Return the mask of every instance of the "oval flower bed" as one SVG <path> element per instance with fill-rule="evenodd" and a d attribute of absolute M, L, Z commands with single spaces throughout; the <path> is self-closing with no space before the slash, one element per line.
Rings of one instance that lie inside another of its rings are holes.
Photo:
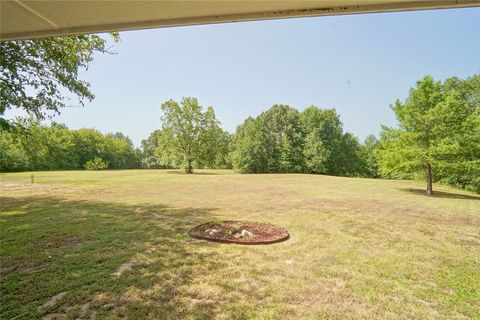
<path fill-rule="evenodd" d="M 268 244 L 275 243 L 287 240 L 290 237 L 288 231 L 284 228 L 265 223 L 261 223 L 241 221 L 223 221 L 219 222 L 211 222 L 196 226 L 189 231 L 189 235 L 196 239 L 201 239 L 218 242 L 246 244 Z"/>

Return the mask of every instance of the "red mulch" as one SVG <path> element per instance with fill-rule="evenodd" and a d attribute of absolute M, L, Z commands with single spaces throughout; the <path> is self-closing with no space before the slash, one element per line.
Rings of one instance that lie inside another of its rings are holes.
<path fill-rule="evenodd" d="M 268 244 L 275 243 L 287 240 L 289 237 L 288 231 L 284 228 L 264 223 L 260 223 L 240 221 L 223 221 L 221 222 L 210 222 L 197 226 L 189 231 L 189 235 L 194 238 L 218 242 L 248 244 Z M 237 238 L 233 235 L 242 231 L 242 230 L 246 230 L 252 233 L 253 237 L 241 237 Z M 215 233 L 211 231 L 215 229 Z"/>

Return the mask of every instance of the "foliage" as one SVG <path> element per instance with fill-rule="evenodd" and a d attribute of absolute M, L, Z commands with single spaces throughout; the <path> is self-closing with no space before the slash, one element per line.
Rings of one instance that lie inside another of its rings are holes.
<path fill-rule="evenodd" d="M 220 127 L 218 121 L 209 121 L 210 125 L 207 127 L 202 136 L 202 142 L 200 152 L 200 156 L 196 162 L 195 168 L 209 168 L 226 169 L 231 168 L 231 166 L 228 154 L 231 135 Z M 213 108 L 209 108 L 207 112 L 213 112 Z M 215 117 L 214 113 L 211 117 Z"/>
<path fill-rule="evenodd" d="M 109 165 L 107 165 L 109 164 L 101 159 L 102 158 L 97 157 L 92 160 L 87 161 L 84 166 L 86 169 L 90 170 L 94 170 L 107 169 Z"/>
<path fill-rule="evenodd" d="M 359 142 L 357 137 L 352 134 L 347 132 L 342 135 L 341 142 L 341 146 L 339 154 L 339 161 L 337 164 L 339 175 L 346 176 L 365 176 L 364 164 L 362 160 L 361 153 L 361 146 Z"/>
<path fill-rule="evenodd" d="M 480 182 L 478 178 L 480 174 L 480 84 L 478 75 L 465 80 L 460 80 L 456 78 L 449 79 L 442 83 L 428 76 L 417 82 L 417 86 L 411 89 L 408 97 L 404 102 L 396 101 L 392 108 L 396 115 L 399 122 L 399 129 L 384 127 L 378 155 L 380 171 L 383 176 L 391 176 L 397 174 L 418 175 L 421 171 L 425 172 L 427 183 L 427 193 L 432 194 L 432 181 L 439 180 L 480 192 Z"/>
<path fill-rule="evenodd" d="M 192 173 L 194 167 L 213 167 L 217 165 L 217 162 L 223 166 L 226 162 L 226 158 L 219 153 L 225 152 L 227 147 L 229 138 L 220 127 L 220 122 L 216 119 L 213 107 L 208 107 L 205 112 L 199 104 L 196 98 L 184 97 L 179 104 L 172 100 L 164 102 L 161 107 L 163 113 L 162 118 L 162 126 L 156 135 L 157 143 L 155 154 L 161 164 L 165 166 L 184 167 L 187 173 Z"/>
<path fill-rule="evenodd" d="M 237 129 L 235 134 L 233 137 L 231 146 L 232 150 L 230 156 L 232 162 L 233 168 L 237 171 L 244 173 L 257 173 L 266 172 L 265 159 L 264 161 L 265 152 L 263 152 L 263 146 L 261 132 L 261 121 L 255 119 L 249 116 Z"/>
<path fill-rule="evenodd" d="M 238 127 L 235 139 L 233 141 L 232 159 L 234 168 L 238 171 L 248 173 L 299 172 L 302 166 L 301 142 L 299 141 L 302 137 L 300 131 L 298 111 L 285 105 L 274 105 L 272 108 L 264 112 L 255 119 L 249 117 L 242 125 Z"/>
<path fill-rule="evenodd" d="M 383 127 L 379 140 L 374 136 L 369 136 L 362 145 L 355 136 L 343 130 L 339 116 L 334 109 L 322 109 L 312 105 L 301 112 L 287 105 L 275 105 L 256 117 L 248 117 L 232 135 L 222 129 L 212 107 L 203 109 L 195 98 L 184 98 L 178 103 L 172 100 L 162 103 L 162 125 L 141 142 L 141 150 L 136 150 L 128 137 L 118 132 L 105 135 L 93 129 L 70 130 L 62 125 L 43 126 L 37 119 L 18 119 L 14 126 L 2 131 L 0 135 L 0 171 L 82 169 L 87 162 L 94 163 L 96 158 L 109 164 L 109 168 L 185 168 L 187 172 L 192 172 L 193 168 L 232 168 L 241 173 L 313 173 L 346 176 L 355 176 L 412 179 L 427 174 L 428 190 L 434 180 L 480 193 L 480 76 L 476 75 L 467 79 L 449 78 L 442 83 L 427 76 L 416 84 L 405 101 L 396 101 L 392 108 L 396 114 L 399 124 L 398 128 Z"/>
<path fill-rule="evenodd" d="M 363 164 L 360 155 L 360 145 L 355 137 L 349 133 L 344 133 L 338 114 L 332 109 L 323 109 L 313 106 L 306 109 L 301 113 L 286 105 L 275 105 L 255 118 L 249 118 L 239 127 L 232 141 L 232 150 L 231 155 L 233 166 L 237 171 L 247 173 L 300 172 L 355 176 L 363 174 Z"/>
<path fill-rule="evenodd" d="M 231 169 L 232 167 L 231 160 L 229 156 L 229 152 L 232 138 L 232 134 L 228 132 L 223 130 L 219 130 L 217 136 L 217 146 L 215 150 L 215 156 L 214 165 L 209 168 L 218 169 Z"/>
<path fill-rule="evenodd" d="M 305 159 L 305 163 L 306 171 L 312 173 L 325 173 L 327 170 L 327 166 L 326 164 L 331 152 L 326 148 L 321 137 L 321 133 L 319 128 L 315 128 L 305 136 L 305 140 L 303 152 Z"/>
<path fill-rule="evenodd" d="M 0 130 L 0 172 L 9 171 L 23 171 L 29 169 L 29 161 L 28 156 L 26 151 L 19 143 L 14 133 L 6 130 Z"/>
<path fill-rule="evenodd" d="M 325 157 L 323 165 L 325 169 L 321 173 L 336 175 L 344 175 L 346 173 L 341 164 L 342 144 L 342 137 L 343 133 L 342 124 L 338 115 L 334 109 L 321 109 L 311 105 L 302 112 L 302 122 L 303 130 L 307 135 L 311 134 L 315 134 L 317 141 L 321 141 L 324 149 L 324 153 L 329 155 Z"/>
<path fill-rule="evenodd" d="M 378 161 L 376 153 L 379 146 L 379 142 L 375 135 L 369 135 L 365 140 L 363 144 L 360 148 L 360 153 L 359 153 L 361 160 L 363 164 L 364 175 L 368 177 L 377 178 L 379 177 L 378 166 Z"/>
<path fill-rule="evenodd" d="M 119 133 L 103 135 L 99 131 L 92 129 L 69 130 L 65 125 L 53 124 L 49 126 L 42 125 L 39 121 L 32 118 L 26 119 L 19 118 L 11 127 L 0 132 L 0 171 L 7 171 L 79 169 L 84 168 L 86 163 L 97 158 L 102 159 L 109 164 L 109 168 L 135 168 L 140 166 L 140 157 L 129 138 Z"/>
<path fill-rule="evenodd" d="M 87 69 L 89 63 L 93 61 L 95 52 L 110 53 L 106 40 L 97 35 L 75 35 L 77 36 L 54 37 L 31 40 L 24 40 L 4 41 L 0 42 L 0 116 L 8 109 L 19 108 L 39 118 L 44 118 L 48 112 L 59 113 L 60 108 L 65 107 L 66 99 L 64 95 L 66 90 L 77 97 L 82 106 L 85 100 L 91 101 L 94 97 L 88 82 L 79 79 L 79 72 L 83 69 Z M 115 42 L 119 41 L 118 33 L 111 34 Z M 6 124 L 6 120 L 2 119 L 2 124 Z"/>
<path fill-rule="evenodd" d="M 161 134 L 160 130 L 155 130 L 146 139 L 142 140 L 141 145 L 141 163 L 142 167 L 147 168 L 168 168 L 167 164 L 162 164 L 156 152 L 158 146 L 159 136 Z"/>

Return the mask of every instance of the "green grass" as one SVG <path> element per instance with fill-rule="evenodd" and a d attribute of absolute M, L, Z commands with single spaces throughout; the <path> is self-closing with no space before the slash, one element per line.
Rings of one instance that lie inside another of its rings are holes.
<path fill-rule="evenodd" d="M 43 317 L 65 319 L 87 318 L 106 319 L 480 319 L 480 196 L 442 186 L 435 186 L 436 197 L 425 197 L 422 182 L 377 180 L 294 174 L 286 175 L 240 175 L 225 171 L 199 171 L 191 176 L 177 171 L 127 170 L 123 171 L 106 171 L 34 172 L 34 185 L 30 181 L 32 173 L 1 174 L 0 319 L 33 319 Z M 245 246 L 213 243 L 190 239 L 186 232 L 196 224 L 224 219 L 266 221 L 285 227 L 292 233 L 288 241 L 270 246 Z M 66 291 L 63 298 L 49 306 L 40 308 L 54 296 Z M 125 270 L 116 274 L 122 264 Z"/>

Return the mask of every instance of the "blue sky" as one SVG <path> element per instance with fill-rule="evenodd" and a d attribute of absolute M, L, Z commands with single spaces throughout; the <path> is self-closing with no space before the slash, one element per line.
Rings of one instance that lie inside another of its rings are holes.
<path fill-rule="evenodd" d="M 381 124 L 395 125 L 394 115 L 389 106 L 396 98 L 404 99 L 415 82 L 427 74 L 442 80 L 451 76 L 465 77 L 480 72 L 480 9 L 445 10 L 373 14 L 263 21 L 122 32 L 121 43 L 115 45 L 116 55 L 99 55 L 82 78 L 91 83 L 96 99 L 84 108 L 65 108 L 55 121 L 67 124 L 70 128 L 94 127 L 103 132 L 120 131 L 130 136 L 136 145 L 152 131 L 160 127 L 160 104 L 165 100 L 191 96 L 197 97 L 203 106 L 212 105 L 224 128 L 231 132 L 248 116 L 257 115 L 276 103 L 288 104 L 301 110 L 310 105 L 333 108 L 340 114 L 345 130 L 353 133 L 363 140 L 369 133 L 378 133 Z"/>

